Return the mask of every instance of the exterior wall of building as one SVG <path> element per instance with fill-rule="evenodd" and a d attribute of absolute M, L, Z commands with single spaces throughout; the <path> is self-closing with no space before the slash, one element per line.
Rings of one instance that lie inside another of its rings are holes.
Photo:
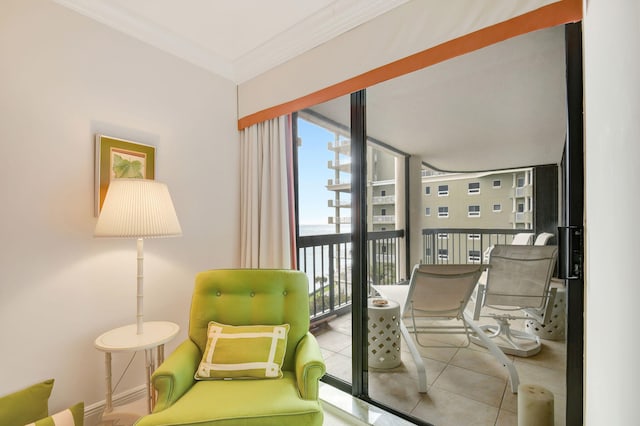
<path fill-rule="evenodd" d="M 520 169 L 516 171 L 475 174 L 440 174 L 422 177 L 422 194 L 423 228 L 480 228 L 511 229 L 516 228 L 531 229 L 533 222 L 533 185 L 531 177 L 531 169 Z M 524 179 L 524 182 L 518 182 L 518 178 Z M 518 188 L 519 183 L 524 185 Z"/>

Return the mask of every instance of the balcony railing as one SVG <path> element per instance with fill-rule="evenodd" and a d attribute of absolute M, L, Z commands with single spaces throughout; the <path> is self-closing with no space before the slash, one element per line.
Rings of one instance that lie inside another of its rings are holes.
<path fill-rule="evenodd" d="M 372 218 L 373 223 L 376 224 L 386 223 L 387 224 L 391 223 L 395 223 L 395 215 L 374 215 Z"/>
<path fill-rule="evenodd" d="M 350 224 L 351 222 L 351 217 L 346 217 L 340 216 L 342 217 L 328 217 L 328 223 L 331 224 Z"/>
<path fill-rule="evenodd" d="M 429 264 L 455 264 L 478 263 L 484 262 L 483 254 L 488 247 L 497 244 L 510 244 L 516 234 L 524 231 L 520 229 L 498 229 L 476 228 L 443 228 L 435 229 L 422 229 L 422 262 Z M 526 231 L 533 232 L 531 229 Z"/>
<path fill-rule="evenodd" d="M 314 322 L 322 319 L 351 309 L 352 288 L 351 283 L 352 268 L 351 263 L 351 234 L 330 234 L 326 235 L 301 236 L 298 240 L 298 269 L 306 273 L 309 279 L 310 316 Z M 370 284 L 392 284 L 398 282 L 397 275 L 399 270 L 398 255 L 400 244 L 403 244 L 404 231 L 399 229 L 394 231 L 368 232 L 368 259 Z"/>
<path fill-rule="evenodd" d="M 373 205 L 374 204 L 394 204 L 395 202 L 395 195 L 391 195 L 387 196 L 376 196 L 372 198 Z"/>
<path fill-rule="evenodd" d="M 344 234 L 301 236 L 298 240 L 298 269 L 306 273 L 309 279 L 309 293 L 310 315 L 314 322 L 351 310 L 352 288 L 351 234 Z M 422 263 L 450 263 L 455 264 L 484 263 L 484 251 L 490 246 L 496 244 L 510 244 L 515 234 L 524 231 L 519 229 L 452 228 L 422 229 Z M 399 256 L 401 245 L 405 244 L 404 237 L 404 230 L 368 232 L 367 260 L 369 281 L 366 290 L 369 294 L 371 284 L 382 285 L 396 284 L 406 269 L 406 265 L 402 264 Z"/>
<path fill-rule="evenodd" d="M 328 200 L 328 207 L 351 207 L 351 200 L 330 200 L 332 199 Z"/>

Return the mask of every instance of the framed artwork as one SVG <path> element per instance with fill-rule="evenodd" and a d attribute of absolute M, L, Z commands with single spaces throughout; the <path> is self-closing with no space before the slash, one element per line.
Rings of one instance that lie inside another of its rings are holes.
<path fill-rule="evenodd" d="M 95 145 L 95 215 L 98 216 L 103 203 L 111 180 L 121 178 L 155 179 L 155 147 L 99 134 L 96 134 Z"/>

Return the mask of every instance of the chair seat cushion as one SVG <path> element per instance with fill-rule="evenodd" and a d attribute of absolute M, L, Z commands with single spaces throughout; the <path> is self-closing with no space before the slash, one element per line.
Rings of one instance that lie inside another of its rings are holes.
<path fill-rule="evenodd" d="M 279 426 L 322 425 L 323 417 L 320 401 L 302 399 L 298 393 L 295 376 L 292 372 L 285 371 L 282 378 L 269 380 L 233 380 L 199 381 L 181 398 L 173 405 L 165 410 L 141 418 L 136 425 L 140 426 L 151 425 L 196 425 L 200 426 L 211 425 L 217 426 L 256 425 L 266 426 L 270 425 Z"/>

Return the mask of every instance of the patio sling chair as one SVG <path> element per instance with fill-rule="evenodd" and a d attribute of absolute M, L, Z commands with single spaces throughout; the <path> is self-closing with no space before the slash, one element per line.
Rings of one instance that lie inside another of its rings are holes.
<path fill-rule="evenodd" d="M 533 244 L 535 234 L 527 232 L 528 233 L 519 233 L 515 234 L 510 244 L 513 245 L 529 245 Z M 495 245 L 491 245 L 487 247 L 483 253 L 483 263 L 488 264 L 491 253 Z"/>
<path fill-rule="evenodd" d="M 533 318 L 542 323 L 545 317 L 549 318 L 555 295 L 556 288 L 550 289 L 550 282 L 555 267 L 557 255 L 557 246 L 536 246 L 496 245 L 492 251 L 486 278 L 486 284 L 480 283 L 478 287 L 478 297 L 473 318 L 477 320 L 481 317 L 492 317 L 498 325 L 482 325 L 483 334 L 496 341 L 498 345 L 505 353 L 525 357 L 537 354 L 541 349 L 540 337 L 511 328 L 510 321 Z M 474 337 L 473 342 L 485 346 L 484 341 Z"/>
<path fill-rule="evenodd" d="M 162 425 L 274 425 L 323 425 L 323 413 L 319 398 L 319 380 L 325 371 L 319 345 L 309 330 L 308 279 L 303 272 L 290 270 L 260 269 L 207 270 L 197 275 L 191 306 L 188 337 L 164 362 L 153 374 L 152 381 L 157 393 L 157 402 L 152 414 L 143 417 L 135 424 L 139 426 Z"/>
<path fill-rule="evenodd" d="M 484 334 L 464 311 L 484 266 L 472 264 L 457 265 L 453 264 L 419 264 L 414 267 L 408 285 L 379 285 L 373 287 L 380 295 L 400 303 L 402 320 L 400 324 L 401 332 L 413 358 L 418 372 L 418 388 L 421 393 L 427 392 L 427 383 L 426 372 L 421 355 L 414 343 L 413 336 L 418 345 L 424 347 L 465 347 L 469 345 L 471 335 L 479 334 L 489 350 L 508 371 L 513 393 L 517 392 L 519 379 L 513 364 L 495 344 L 489 339 Z M 431 343 L 424 342 L 422 334 L 464 334 L 467 340 L 462 345 Z"/>

